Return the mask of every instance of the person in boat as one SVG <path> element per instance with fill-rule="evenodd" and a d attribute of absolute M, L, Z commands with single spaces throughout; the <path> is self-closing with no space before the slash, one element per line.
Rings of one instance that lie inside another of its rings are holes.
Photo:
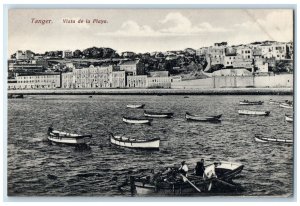
<path fill-rule="evenodd" d="M 48 129 L 48 134 L 53 131 L 53 129 L 51 125 Z"/>
<path fill-rule="evenodd" d="M 182 175 L 187 176 L 188 168 L 188 167 L 185 162 L 186 161 L 182 161 L 181 164 L 180 168 L 179 169 L 179 173 L 184 174 Z"/>
<path fill-rule="evenodd" d="M 216 172 L 215 170 L 218 165 L 219 164 L 215 162 L 215 163 L 205 168 L 203 175 L 203 179 L 206 179 L 217 178 Z"/>
<path fill-rule="evenodd" d="M 205 169 L 204 164 L 204 159 L 200 159 L 202 160 L 199 162 L 197 162 L 195 169 L 195 175 L 197 176 L 201 176 L 202 177 L 204 173 Z"/>

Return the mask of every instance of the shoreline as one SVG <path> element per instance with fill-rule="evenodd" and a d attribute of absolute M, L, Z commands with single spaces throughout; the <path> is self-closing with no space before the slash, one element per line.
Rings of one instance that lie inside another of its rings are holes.
<path fill-rule="evenodd" d="M 294 93 L 293 88 L 232 88 L 202 89 L 141 89 L 143 88 L 135 89 L 130 88 L 126 89 L 62 89 L 40 90 L 8 90 L 8 94 L 39 95 L 293 95 Z"/>

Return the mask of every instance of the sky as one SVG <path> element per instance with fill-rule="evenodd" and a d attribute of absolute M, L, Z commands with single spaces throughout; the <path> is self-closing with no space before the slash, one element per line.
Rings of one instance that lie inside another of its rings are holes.
<path fill-rule="evenodd" d="M 248 43 L 256 41 L 272 40 L 276 41 L 287 42 L 293 40 L 293 10 L 289 9 L 33 9 L 10 9 L 8 17 L 8 55 L 14 54 L 17 50 L 31 50 L 37 53 L 44 53 L 44 51 L 85 49 L 92 46 L 101 47 L 109 47 L 115 49 L 119 53 L 124 51 L 145 52 L 177 50 L 181 50 L 189 47 L 196 49 L 206 46 L 210 46 L 217 42 L 227 41 L 229 45 Z M 86 23 L 86 19 L 92 20 L 94 19 L 105 20 L 107 23 Z M 43 25 L 39 23 L 35 23 L 35 20 L 51 20 L 51 23 Z M 64 23 L 64 20 L 73 20 L 77 23 Z M 83 23 L 78 23 L 79 20 L 83 20 Z"/>

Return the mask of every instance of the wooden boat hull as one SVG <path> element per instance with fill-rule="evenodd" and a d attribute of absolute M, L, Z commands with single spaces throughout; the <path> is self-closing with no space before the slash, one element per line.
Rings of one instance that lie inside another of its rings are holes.
<path fill-rule="evenodd" d="M 47 137 L 49 141 L 59 144 L 75 145 L 80 144 L 85 144 L 88 142 L 84 139 L 68 138 L 64 138 L 56 137 L 58 138 L 51 136 L 49 136 Z"/>
<path fill-rule="evenodd" d="M 139 105 L 127 105 L 127 108 L 137 109 L 142 108 L 144 108 L 145 104 L 141 104 Z"/>
<path fill-rule="evenodd" d="M 75 145 L 84 144 L 88 143 L 88 138 L 92 137 L 92 135 L 82 135 L 74 134 L 63 132 L 53 130 L 49 130 L 47 134 L 49 134 L 48 135 L 47 139 L 50 141 L 54 143 L 60 144 Z"/>
<path fill-rule="evenodd" d="M 151 124 L 152 120 L 150 119 L 137 119 L 125 117 L 123 117 L 123 122 L 130 124 Z"/>
<path fill-rule="evenodd" d="M 279 105 L 280 107 L 284 108 L 293 109 L 293 106 L 285 103 L 283 103 Z"/>
<path fill-rule="evenodd" d="M 265 143 L 271 142 L 276 143 L 291 144 L 293 144 L 293 140 L 280 139 L 272 138 L 268 138 L 255 135 L 255 141 Z"/>
<path fill-rule="evenodd" d="M 203 117 L 189 114 L 190 113 L 186 113 L 185 116 L 185 118 L 189 121 L 193 121 L 208 122 L 221 122 L 220 118 L 221 118 L 222 115 L 210 116 Z"/>
<path fill-rule="evenodd" d="M 194 185 L 201 190 L 201 194 L 187 182 L 176 182 L 178 183 L 163 182 L 162 184 L 158 183 L 157 185 L 152 184 L 143 182 L 138 180 L 134 181 L 135 190 L 137 195 L 169 195 L 202 194 L 220 192 L 235 190 L 237 188 L 229 182 L 229 184 L 225 181 L 230 181 L 239 174 L 243 170 L 244 166 L 238 163 L 225 162 L 221 161 L 215 170 L 217 175 L 220 179 L 215 179 L 205 180 L 201 177 L 189 174 L 188 175 L 188 179 L 193 182 Z"/>
<path fill-rule="evenodd" d="M 144 116 L 148 117 L 159 118 L 171 118 L 173 115 L 173 113 L 169 112 L 161 112 L 163 113 L 156 112 L 152 112 L 144 111 Z"/>
<path fill-rule="evenodd" d="M 263 116 L 269 116 L 270 112 L 271 111 L 258 111 L 242 110 L 238 110 L 239 115 L 248 115 Z"/>
<path fill-rule="evenodd" d="M 121 147 L 131 148 L 136 149 L 140 149 L 155 150 L 159 150 L 160 140 L 161 139 L 157 138 L 149 140 L 138 140 L 126 138 L 118 136 L 112 136 L 110 139 L 111 144 L 114 145 Z"/>
<path fill-rule="evenodd" d="M 240 101 L 239 104 L 242 105 L 261 105 L 264 103 L 261 101 L 256 102 L 244 101 Z"/>
<path fill-rule="evenodd" d="M 194 194 L 199 195 L 203 195 L 213 193 L 225 193 L 231 191 L 235 191 L 238 187 L 232 184 L 229 186 L 226 182 L 222 180 L 218 181 L 217 179 L 214 179 L 210 180 L 203 180 L 193 181 L 193 183 L 201 192 L 198 191 L 188 183 L 186 182 L 172 184 L 172 183 L 159 184 L 155 186 L 151 184 L 145 184 L 142 182 L 136 182 L 134 183 L 136 194 L 139 196 L 149 196 L 153 195 L 164 196 L 171 196 L 192 195 Z"/>
<path fill-rule="evenodd" d="M 293 122 L 293 116 L 291 116 L 285 115 L 285 118 L 286 122 Z"/>

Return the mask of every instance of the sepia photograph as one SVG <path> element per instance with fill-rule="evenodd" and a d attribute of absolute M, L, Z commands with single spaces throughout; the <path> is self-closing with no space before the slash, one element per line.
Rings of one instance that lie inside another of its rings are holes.
<path fill-rule="evenodd" d="M 159 8 L 29 8 L 8 8 L 7 15 L 7 54 L 5 74 L 7 98 L 7 197 L 129 197 L 135 199 L 139 197 L 263 197 L 291 199 L 295 196 L 294 129 L 294 24 L 295 8 Z"/>

